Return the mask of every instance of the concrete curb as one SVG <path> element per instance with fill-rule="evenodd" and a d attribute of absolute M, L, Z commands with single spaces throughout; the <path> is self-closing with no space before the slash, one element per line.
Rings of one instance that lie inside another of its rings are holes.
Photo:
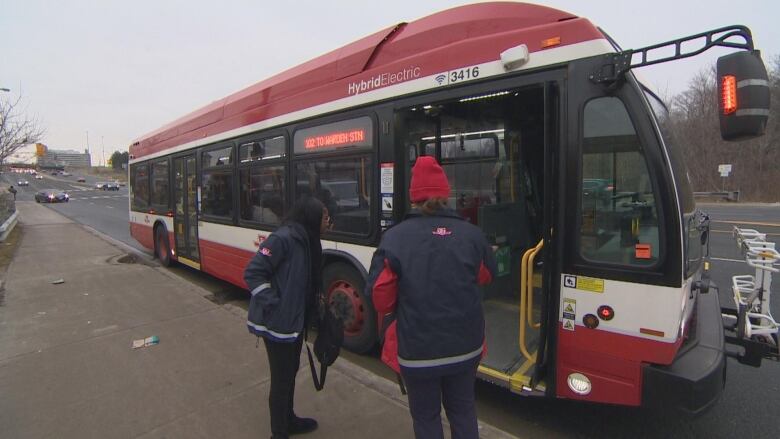
<path fill-rule="evenodd" d="M 104 240 L 123 251 L 136 256 L 141 259 L 143 264 L 152 267 L 162 267 L 155 258 L 153 254 L 148 253 L 131 246 L 124 242 L 116 239 L 99 231 L 88 225 L 78 223 L 74 221 L 74 223 L 78 224 L 88 232 Z"/>
<path fill-rule="evenodd" d="M 14 228 L 18 221 L 18 211 L 14 211 L 12 215 L 0 226 L 0 242 L 4 242 L 7 237 Z"/>

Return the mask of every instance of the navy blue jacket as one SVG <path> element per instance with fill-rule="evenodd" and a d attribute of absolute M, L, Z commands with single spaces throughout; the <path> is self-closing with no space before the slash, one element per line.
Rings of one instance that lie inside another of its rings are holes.
<path fill-rule="evenodd" d="M 258 251 L 244 271 L 244 278 L 251 293 L 247 323 L 249 331 L 253 334 L 279 342 L 294 342 L 304 330 L 306 296 L 313 294 L 311 278 L 308 236 L 303 227 L 294 222 L 280 227 L 261 243 Z"/>
<path fill-rule="evenodd" d="M 474 362 L 481 354 L 485 335 L 480 285 L 491 282 L 496 270 L 495 257 L 481 229 L 469 223 L 450 210 L 443 210 L 434 215 L 426 216 L 414 211 L 403 221 L 386 232 L 372 260 L 368 282 L 375 310 L 385 313 L 395 311 L 397 318 L 398 361 L 403 368 L 429 368 Z"/>

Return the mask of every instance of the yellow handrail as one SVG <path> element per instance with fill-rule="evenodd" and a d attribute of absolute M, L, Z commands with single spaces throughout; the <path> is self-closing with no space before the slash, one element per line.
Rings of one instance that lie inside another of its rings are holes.
<path fill-rule="evenodd" d="M 531 248 L 524 252 L 521 262 L 520 301 L 519 347 L 521 352 L 526 359 L 533 360 L 533 355 L 528 352 L 525 341 L 526 323 L 529 327 L 538 328 L 542 325 L 539 323 L 535 324 L 532 322 L 533 286 L 533 262 L 537 253 L 542 249 L 544 240 L 542 240 L 533 248 Z"/>
<path fill-rule="evenodd" d="M 534 269 L 533 269 L 535 257 L 541 250 L 543 247 L 544 241 L 542 238 L 530 254 L 527 261 L 527 283 L 525 291 L 527 296 L 527 320 L 529 327 L 536 329 L 540 328 L 541 323 L 533 323 L 532 313 L 533 311 L 533 287 Z"/>
<path fill-rule="evenodd" d="M 521 352 L 526 359 L 531 360 L 532 356 L 527 350 L 525 343 L 526 317 L 526 297 L 525 293 L 526 283 L 526 266 L 528 258 L 534 249 L 529 249 L 522 255 L 521 266 L 520 297 L 519 334 L 519 347 Z"/>

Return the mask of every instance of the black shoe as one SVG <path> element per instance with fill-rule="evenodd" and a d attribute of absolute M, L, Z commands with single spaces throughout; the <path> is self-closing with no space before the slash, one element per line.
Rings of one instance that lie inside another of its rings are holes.
<path fill-rule="evenodd" d="M 311 418 L 301 418 L 294 415 L 289 421 L 288 427 L 288 431 L 290 435 L 309 433 L 317 429 L 318 425 L 317 421 Z"/>

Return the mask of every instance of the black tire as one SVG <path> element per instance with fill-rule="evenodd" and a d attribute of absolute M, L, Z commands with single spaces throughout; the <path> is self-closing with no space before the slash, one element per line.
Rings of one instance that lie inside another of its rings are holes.
<path fill-rule="evenodd" d="M 154 244 L 155 256 L 159 261 L 162 266 L 167 267 L 171 266 L 171 251 L 166 227 L 163 225 L 158 225 L 154 230 Z"/>
<path fill-rule="evenodd" d="M 345 328 L 344 341 L 343 347 L 355 353 L 365 353 L 371 350 L 377 343 L 376 314 L 372 305 L 365 294 L 364 288 L 365 282 L 363 278 L 357 270 L 349 264 L 341 262 L 335 262 L 326 266 L 323 272 L 323 292 L 326 296 L 329 304 L 335 315 L 343 319 Z"/>

